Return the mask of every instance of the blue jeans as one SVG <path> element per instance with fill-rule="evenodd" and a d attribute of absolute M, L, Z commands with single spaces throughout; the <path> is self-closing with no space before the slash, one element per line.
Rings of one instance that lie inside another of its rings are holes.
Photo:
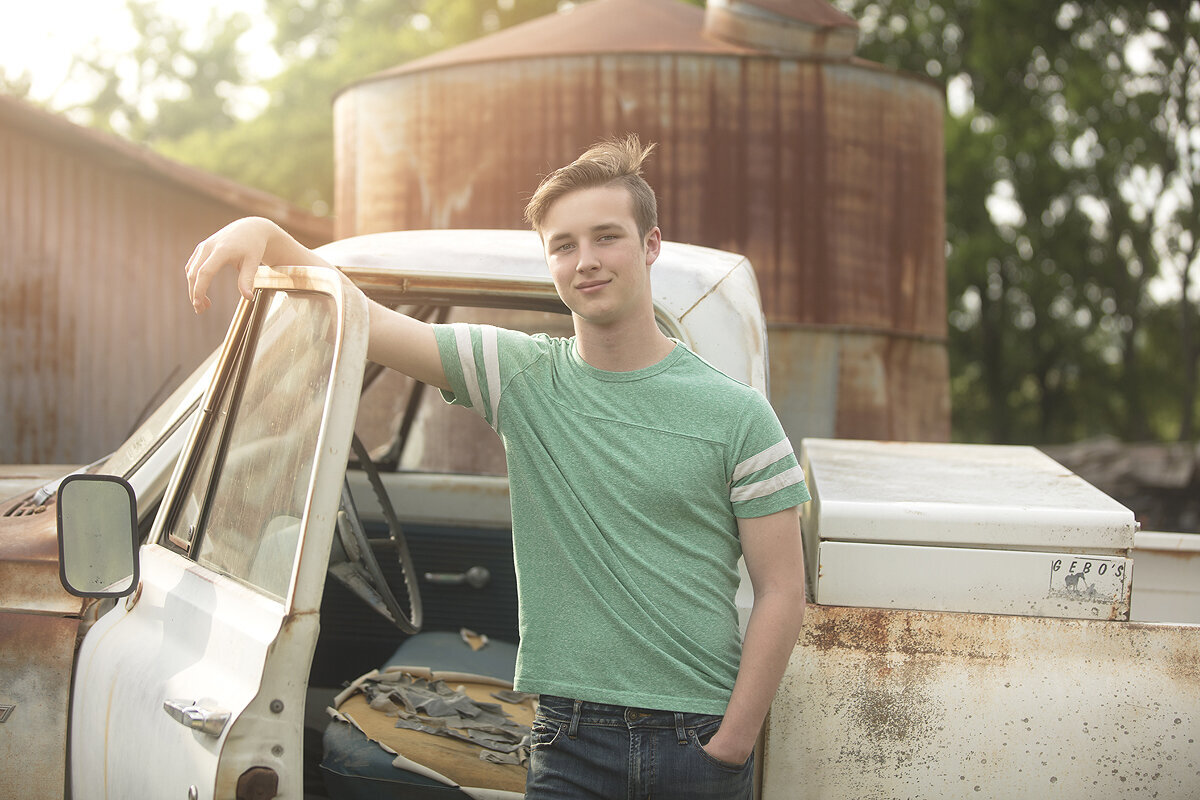
<path fill-rule="evenodd" d="M 662 711 L 607 705 L 542 695 L 533 725 L 525 800 L 751 800 L 753 792 L 753 754 L 744 765 L 730 764 L 712 758 L 702 747 L 721 725 L 721 716 Z"/>

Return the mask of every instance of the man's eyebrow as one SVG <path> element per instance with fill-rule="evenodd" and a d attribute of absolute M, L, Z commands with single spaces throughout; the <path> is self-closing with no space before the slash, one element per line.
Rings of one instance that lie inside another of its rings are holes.
<path fill-rule="evenodd" d="M 592 226 L 587 230 L 592 234 L 614 230 L 620 231 L 624 229 L 619 221 L 605 221 Z M 573 238 L 573 234 L 566 231 L 551 234 L 546 240 L 547 245 L 553 245 L 560 241 Z"/>

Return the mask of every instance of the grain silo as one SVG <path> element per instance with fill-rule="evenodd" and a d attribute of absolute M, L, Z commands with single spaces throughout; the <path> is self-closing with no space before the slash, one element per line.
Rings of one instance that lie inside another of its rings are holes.
<path fill-rule="evenodd" d="M 793 439 L 803 436 L 941 440 L 949 438 L 944 251 L 943 95 L 935 84 L 856 58 L 857 24 L 822 0 L 710 0 L 706 10 L 674 0 L 594 0 L 370 77 L 341 91 L 335 102 L 338 236 L 411 228 L 523 227 L 520 211 L 541 175 L 570 160 L 597 139 L 632 132 L 661 145 L 646 173 L 659 195 L 663 237 L 745 253 L 756 266 L 770 325 L 772 399 Z"/>

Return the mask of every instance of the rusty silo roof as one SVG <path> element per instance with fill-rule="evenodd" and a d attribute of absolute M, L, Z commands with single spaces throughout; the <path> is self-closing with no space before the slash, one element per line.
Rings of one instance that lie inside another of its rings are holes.
<path fill-rule="evenodd" d="M 674 0 L 591 0 L 565 12 L 550 14 L 370 76 L 367 81 L 447 66 L 522 58 L 607 53 L 658 53 L 681 52 L 743 54 L 756 51 L 703 35 L 704 9 Z"/>
<path fill-rule="evenodd" d="M 679 53 L 742 55 L 766 54 L 779 48 L 726 36 L 706 26 L 706 10 L 677 0 L 590 0 L 563 12 L 550 14 L 481 38 L 371 75 L 338 91 L 338 95 L 358 84 L 432 69 L 512 59 L 605 54 L 656 54 Z M 853 29 L 856 36 L 858 22 L 834 8 L 827 0 L 748 0 L 737 7 L 755 6 L 764 11 L 767 20 L 776 15 L 815 32 Z M 744 12 L 736 9 L 735 17 Z"/>

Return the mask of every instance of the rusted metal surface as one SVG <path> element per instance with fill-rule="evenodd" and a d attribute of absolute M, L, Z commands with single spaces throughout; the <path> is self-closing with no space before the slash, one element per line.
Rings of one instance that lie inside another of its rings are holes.
<path fill-rule="evenodd" d="M 853 55 L 857 42 L 858 25 L 852 18 L 836 10 L 825 0 L 752 0 L 739 2 L 726 0 L 709 0 L 706 10 L 705 31 L 711 37 L 781 53 L 803 53 L 828 57 L 848 58 Z"/>
<path fill-rule="evenodd" d="M 541 175 L 568 161 L 597 139 L 632 131 L 661 146 L 646 171 L 660 198 L 660 223 L 666 237 L 744 253 L 755 266 L 770 323 L 847 329 L 896 339 L 883 345 L 889 363 L 881 406 L 860 410 L 854 386 L 839 387 L 831 421 L 838 435 L 945 439 L 949 432 L 945 301 L 942 94 L 933 84 L 856 60 L 786 57 L 721 42 L 703 34 L 704 11 L 672 0 L 596 0 L 564 15 L 547 17 L 374 77 L 347 89 L 336 100 L 338 235 L 414 228 L 523 227 L 521 208 Z"/>
<path fill-rule="evenodd" d="M 265 194 L 170 161 L 115 137 L 85 129 L 12 98 L 0 96 L 0 281 L 0 421 L 0 463 L 87 463 L 107 453 L 128 435 L 147 406 L 161 400 L 221 340 L 236 292 L 216 292 L 217 312 L 197 320 L 187 306 L 182 269 L 194 245 L 231 220 L 251 213 L 273 217 L 312 245 L 329 240 L 329 220 L 318 219 Z"/>
<path fill-rule="evenodd" d="M 269 800 L 277 795 L 279 783 L 278 774 L 272 769 L 264 767 L 251 767 L 239 776 L 236 789 L 236 800 Z"/>
<path fill-rule="evenodd" d="M 46 464 L 6 465 L 0 464 L 0 500 L 4 500 L 34 491 L 43 485 L 75 470 L 79 466 Z"/>
<path fill-rule="evenodd" d="M 12 707 L 0 724 L 0 796 L 33 800 L 63 800 L 65 779 L 67 720 L 74 648 L 79 620 L 43 614 L 0 613 L 0 706 Z M 0 576 L 0 584 L 8 577 Z"/>
<path fill-rule="evenodd" d="M 55 500 L 48 502 L 41 513 L 18 516 L 4 516 L 21 504 L 18 498 L 0 505 L 0 612 L 13 611 L 60 615 L 79 615 L 81 607 L 81 599 L 66 592 L 60 585 Z M 8 649 L 7 641 L 3 644 L 0 650 Z"/>
<path fill-rule="evenodd" d="M 432 54 L 371 76 L 348 88 L 446 66 L 602 52 L 657 54 L 667 52 L 720 53 L 754 53 L 753 49 L 702 35 L 703 10 L 673 0 L 603 0 L 580 4 L 560 14 L 544 16 L 462 45 Z"/>
<path fill-rule="evenodd" d="M 793 800 L 849 798 L 1050 797 L 1087 800 L 1128 797 L 1195 798 L 1200 770 L 1200 627 L 932 612 L 892 611 L 809 605 L 801 637 L 771 711 L 765 738 L 763 800 Z"/>
<path fill-rule="evenodd" d="M 867 438 L 896 441 L 947 441 L 949 437 L 949 365 L 944 343 L 939 340 L 827 326 L 776 324 L 769 327 L 771 370 L 771 400 L 793 442 L 806 437 L 835 438 Z"/>

